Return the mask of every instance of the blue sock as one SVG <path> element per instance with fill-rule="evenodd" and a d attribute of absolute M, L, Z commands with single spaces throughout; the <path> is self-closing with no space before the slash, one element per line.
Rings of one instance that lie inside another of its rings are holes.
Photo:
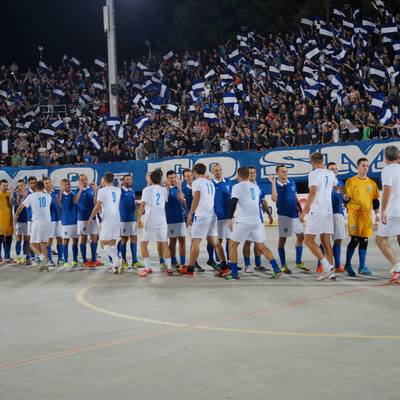
<path fill-rule="evenodd" d="M 159 258 L 160 264 L 164 264 L 165 262 L 164 258 L 160 258 L 160 260 Z"/>
<path fill-rule="evenodd" d="M 366 264 L 367 249 L 361 248 L 359 246 L 358 254 L 359 252 L 359 270 L 365 269 L 364 268 Z"/>
<path fill-rule="evenodd" d="M 130 241 L 130 248 L 132 256 L 132 262 L 134 263 L 138 262 L 137 255 L 137 244 L 138 243 Z"/>
<path fill-rule="evenodd" d="M 278 248 L 278 252 L 280 260 L 281 265 L 282 267 L 286 265 L 285 249 L 283 248 Z"/>
<path fill-rule="evenodd" d="M 51 246 L 47 246 L 48 260 L 51 261 L 52 261 L 52 248 Z"/>
<path fill-rule="evenodd" d="M 335 266 L 335 268 L 339 268 L 340 267 L 341 249 L 341 245 L 339 244 L 334 243 L 333 246 L 333 251 Z"/>
<path fill-rule="evenodd" d="M 296 264 L 301 264 L 302 262 L 302 255 L 303 251 L 303 247 L 302 245 L 300 246 L 295 246 L 296 258 Z"/>
<path fill-rule="evenodd" d="M 17 257 L 19 257 L 21 252 L 21 240 L 17 240 L 19 241 L 16 241 L 15 249 Z"/>
<path fill-rule="evenodd" d="M 57 250 L 58 260 L 62 260 L 63 258 L 63 245 L 61 244 L 57 244 Z"/>
<path fill-rule="evenodd" d="M 274 272 L 280 272 L 281 270 L 278 265 L 275 259 L 273 259 L 269 261 L 270 264 Z"/>
<path fill-rule="evenodd" d="M 208 261 L 210 262 L 214 262 L 214 248 L 209 244 L 207 244 Z"/>
<path fill-rule="evenodd" d="M 23 252 L 25 256 L 26 257 L 28 258 L 29 257 L 28 252 L 28 243 L 29 242 L 25 241 L 23 243 Z"/>
<path fill-rule="evenodd" d="M 238 267 L 237 263 L 229 262 L 229 269 L 230 267 L 232 277 L 236 278 L 237 276 L 238 278 Z"/>
<path fill-rule="evenodd" d="M 63 259 L 65 263 L 68 263 L 68 249 L 69 245 L 63 245 L 63 252 L 64 256 Z"/>
<path fill-rule="evenodd" d="M 80 243 L 80 245 L 79 246 L 82 257 L 83 262 L 86 262 L 87 261 L 86 254 L 86 247 L 87 249 L 86 243 Z"/>
<path fill-rule="evenodd" d="M 5 257 L 6 259 L 10 259 L 11 257 L 11 250 L 12 240 L 12 236 L 11 239 L 7 239 L 5 243 Z"/>
<path fill-rule="evenodd" d="M 250 266 L 251 264 L 250 257 L 246 256 L 244 256 L 244 262 L 245 266 Z"/>
<path fill-rule="evenodd" d="M 2 242 L 0 242 L 0 260 L 2 257 L 2 251 L 3 247 Z"/>
<path fill-rule="evenodd" d="M 177 258 L 175 257 L 171 257 L 171 262 L 173 265 L 177 263 Z"/>
<path fill-rule="evenodd" d="M 257 267 L 261 267 L 261 256 L 257 255 L 255 257 L 255 266 Z"/>
<path fill-rule="evenodd" d="M 121 257 L 124 261 L 126 261 L 127 245 L 126 243 L 121 243 L 120 247 Z"/>
<path fill-rule="evenodd" d="M 225 247 L 226 251 L 226 257 L 228 261 L 229 259 L 229 239 L 226 239 L 226 243 Z"/>
<path fill-rule="evenodd" d="M 78 261 L 78 245 L 74 244 L 72 244 L 72 251 L 73 257 L 73 261 L 76 262 Z"/>
<path fill-rule="evenodd" d="M 186 258 L 185 256 L 181 256 L 179 257 L 180 261 L 180 265 L 186 265 Z"/>
<path fill-rule="evenodd" d="M 352 246 L 348 246 L 347 249 L 346 256 L 346 260 L 345 265 L 351 265 L 352 258 L 354 254 L 356 248 Z"/>
<path fill-rule="evenodd" d="M 90 245 L 91 250 L 92 262 L 96 262 L 97 261 L 97 257 L 96 253 L 97 253 L 98 242 L 91 242 Z"/>

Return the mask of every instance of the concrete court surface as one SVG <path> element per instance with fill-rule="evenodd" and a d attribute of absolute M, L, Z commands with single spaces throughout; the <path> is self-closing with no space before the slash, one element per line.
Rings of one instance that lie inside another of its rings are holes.
<path fill-rule="evenodd" d="M 74 399 L 122 400 L 273 399 L 333 399 L 400 399 L 400 319 L 399 314 L 400 286 L 387 286 L 388 267 L 372 240 L 367 263 L 375 273 L 375 277 L 350 279 L 341 275 L 336 282 L 317 282 L 314 274 L 294 273 L 277 281 L 269 280 L 270 273 L 241 274 L 241 281 L 227 281 L 216 278 L 208 271 L 193 278 L 180 276 L 168 277 L 158 272 L 147 278 L 141 278 L 131 271 L 117 277 L 104 271 L 38 272 L 22 266 L 0 267 L 0 400 Z M 267 228 L 268 242 L 275 251 L 277 228 Z M 293 264 L 294 248 L 291 240 L 287 248 L 289 264 Z M 311 255 L 305 250 L 306 264 L 314 266 Z M 205 250 L 199 259 L 205 266 Z"/>

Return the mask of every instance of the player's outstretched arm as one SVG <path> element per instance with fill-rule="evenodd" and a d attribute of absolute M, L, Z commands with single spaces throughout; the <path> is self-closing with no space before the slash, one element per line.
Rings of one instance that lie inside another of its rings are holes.
<path fill-rule="evenodd" d="M 192 224 L 192 219 L 195 212 L 199 204 L 200 200 L 200 191 L 197 191 L 193 193 L 193 199 L 192 204 L 190 210 L 188 214 L 187 221 L 187 225 L 191 226 Z"/>
<path fill-rule="evenodd" d="M 310 189 L 309 194 L 307 198 L 307 200 L 299 218 L 301 223 L 305 222 L 304 221 L 305 216 L 309 213 L 311 206 L 316 196 L 317 192 L 317 186 L 311 186 Z"/>
<path fill-rule="evenodd" d="M 145 207 L 146 202 L 142 201 L 139 208 L 137 218 L 137 227 L 140 229 L 144 228 L 143 227 L 142 217 L 144 213 Z"/>
<path fill-rule="evenodd" d="M 16 222 L 20 214 L 23 210 L 25 207 L 26 206 L 22 203 L 21 202 L 17 209 L 15 213 L 15 220 Z"/>
<path fill-rule="evenodd" d="M 101 210 L 102 206 L 102 202 L 100 201 L 96 201 L 96 203 L 88 220 L 88 224 L 92 223 L 92 222 L 94 218 Z"/>
<path fill-rule="evenodd" d="M 271 187 L 272 191 L 271 196 L 272 201 L 276 202 L 277 201 L 277 197 L 276 182 L 276 177 L 271 175 L 271 176 L 268 177 L 269 182 L 271 183 Z"/>

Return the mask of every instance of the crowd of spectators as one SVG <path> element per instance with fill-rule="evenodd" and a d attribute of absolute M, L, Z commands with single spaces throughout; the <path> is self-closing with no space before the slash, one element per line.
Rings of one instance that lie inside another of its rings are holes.
<path fill-rule="evenodd" d="M 119 67 L 119 119 L 109 117 L 107 66 L 99 59 L 91 67 L 83 65 L 74 57 L 64 57 L 59 66 L 51 67 L 42 59 L 37 68 L 21 71 L 17 64 L 0 67 L 0 138 L 2 145 L 0 165 L 18 166 L 76 164 L 151 159 L 191 154 L 250 150 L 261 151 L 284 146 L 339 143 L 351 141 L 400 137 L 400 15 L 392 15 L 380 0 L 374 2 L 375 13 L 366 17 L 358 10 L 333 10 L 331 21 L 303 18 L 300 31 L 292 34 L 263 36 L 244 28 L 235 39 L 213 49 L 177 54 L 171 51 L 158 59 L 122 63 Z"/>

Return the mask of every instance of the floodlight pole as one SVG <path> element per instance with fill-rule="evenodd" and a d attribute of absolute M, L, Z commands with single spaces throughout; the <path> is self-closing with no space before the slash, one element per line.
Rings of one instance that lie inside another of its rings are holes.
<path fill-rule="evenodd" d="M 115 13 L 114 0 L 106 0 L 106 6 L 103 7 L 104 30 L 107 35 L 108 59 L 108 78 L 109 82 L 108 84 L 109 96 L 110 116 L 115 117 L 119 115 L 118 102 L 118 94 L 117 86 L 118 82 L 117 73 L 116 38 Z"/>

